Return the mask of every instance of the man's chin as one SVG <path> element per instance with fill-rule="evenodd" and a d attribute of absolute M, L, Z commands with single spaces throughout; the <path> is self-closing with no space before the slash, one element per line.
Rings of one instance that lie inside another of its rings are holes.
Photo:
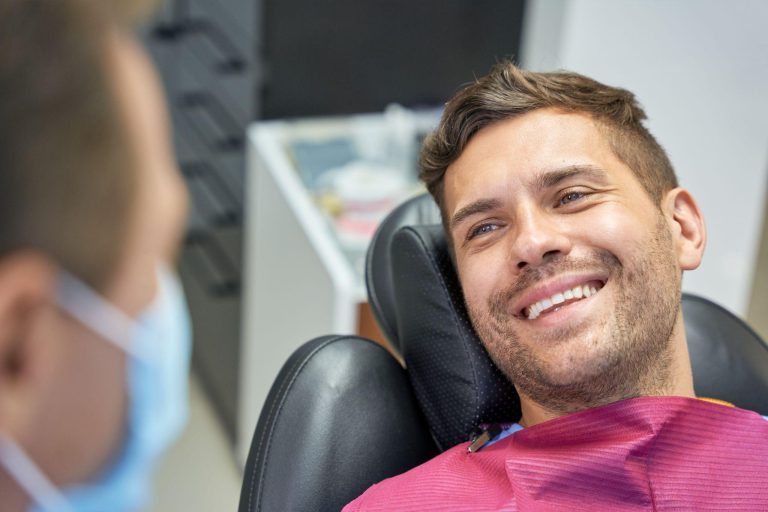
<path fill-rule="evenodd" d="M 582 387 L 598 380 L 604 381 L 609 372 L 606 371 L 606 365 L 596 365 L 588 366 L 586 365 L 576 370 L 570 368 L 566 369 L 560 368 L 555 369 L 547 368 L 541 370 L 542 383 L 553 388 L 565 388 Z"/>

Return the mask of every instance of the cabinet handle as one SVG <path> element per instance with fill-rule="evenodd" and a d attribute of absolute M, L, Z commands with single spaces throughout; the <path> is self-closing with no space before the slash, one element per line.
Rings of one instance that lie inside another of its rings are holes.
<path fill-rule="evenodd" d="M 189 11 L 188 0 L 172 0 L 167 2 L 163 11 L 171 13 L 169 18 L 160 20 L 152 29 L 151 33 L 155 39 L 163 41 L 174 41 L 184 33 L 184 20 L 189 17 L 188 12 Z"/>
<path fill-rule="evenodd" d="M 241 150 L 243 146 L 243 136 L 239 133 L 240 129 L 238 123 L 212 94 L 206 91 L 193 91 L 191 92 L 182 93 L 179 101 L 181 106 L 186 109 L 200 109 L 219 127 L 224 136 L 216 142 L 217 149 L 225 151 L 233 150 L 236 151 Z M 192 127 L 196 127 L 196 123 L 191 123 Z"/>
<path fill-rule="evenodd" d="M 222 73 L 240 73 L 245 67 L 245 60 L 224 31 L 219 26 L 204 18 L 188 18 L 183 22 L 182 29 L 183 33 L 187 35 L 199 35 L 206 38 L 210 42 L 213 47 L 217 48 L 222 58 L 216 65 L 216 69 Z"/>
<path fill-rule="evenodd" d="M 228 185 L 226 184 L 220 175 L 209 163 L 202 161 L 194 161 L 181 164 L 181 170 L 183 175 L 189 180 L 199 180 L 203 182 L 206 188 L 214 196 L 217 203 L 222 206 L 222 213 L 216 216 L 211 219 L 214 225 L 222 227 L 233 226 L 238 226 L 241 222 L 241 217 L 240 204 Z"/>
<path fill-rule="evenodd" d="M 240 291 L 240 282 L 237 270 L 225 252 L 207 232 L 194 232 L 187 235 L 185 243 L 186 260 L 192 268 L 195 279 L 199 281 L 208 294 L 220 298 L 233 297 L 238 295 Z"/>
<path fill-rule="evenodd" d="M 238 73 L 244 69 L 246 64 L 245 60 L 228 36 L 221 28 L 206 18 L 194 17 L 189 14 L 188 0 L 177 0 L 167 7 L 171 11 L 170 19 L 157 23 L 152 31 L 153 36 L 159 40 L 174 41 L 183 36 L 202 36 L 208 40 L 221 56 L 215 67 L 220 73 Z"/>

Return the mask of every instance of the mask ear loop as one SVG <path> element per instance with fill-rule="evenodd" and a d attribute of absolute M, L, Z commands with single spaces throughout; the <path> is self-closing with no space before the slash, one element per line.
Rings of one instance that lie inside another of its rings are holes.
<path fill-rule="evenodd" d="M 57 292 L 57 305 L 75 319 L 101 337 L 110 342 L 125 352 L 141 360 L 147 361 L 148 357 L 143 353 L 131 342 L 135 330 L 144 328 L 137 321 L 113 305 L 75 277 L 62 269 Z"/>
<path fill-rule="evenodd" d="M 0 433 L 0 463 L 32 500 L 44 510 L 68 512 L 75 512 L 60 492 L 28 456 L 17 444 L 4 434 Z"/>
<path fill-rule="evenodd" d="M 101 337 L 131 356 L 144 360 L 147 358 L 131 342 L 135 330 L 143 328 L 135 320 L 111 304 L 74 276 L 63 270 L 60 273 L 56 297 L 57 305 L 69 315 Z M 44 510 L 70 512 L 75 512 L 62 494 L 18 444 L 5 434 L 0 433 L 0 463 L 29 497 Z"/>
<path fill-rule="evenodd" d="M 61 270 L 56 295 L 57 305 L 69 315 L 98 335 L 131 356 L 144 361 L 151 359 L 131 342 L 137 329 L 145 329 L 142 325 L 112 304 L 68 272 Z M 57 488 L 14 440 L 0 432 L 0 464 L 35 503 L 45 511 L 74 512 L 72 507 Z"/>

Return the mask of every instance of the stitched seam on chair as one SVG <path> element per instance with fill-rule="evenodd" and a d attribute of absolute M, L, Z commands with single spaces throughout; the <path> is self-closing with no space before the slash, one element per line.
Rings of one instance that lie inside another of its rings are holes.
<path fill-rule="evenodd" d="M 460 331 L 458 320 L 458 313 L 451 298 L 444 279 L 439 271 L 439 266 L 429 250 L 424 250 L 428 256 L 428 260 L 437 275 L 440 286 L 447 297 L 451 308 L 455 312 L 453 323 L 458 333 Z M 461 344 L 469 362 L 473 377 L 474 382 L 477 383 L 478 379 L 474 363 L 465 342 Z M 417 243 L 421 244 L 422 248 L 427 249 L 427 245 L 419 233 L 410 227 L 405 228 L 415 236 Z M 476 386 L 472 386 L 475 392 L 474 414 L 473 415 L 476 421 L 478 416 L 477 405 L 479 399 Z"/>
<path fill-rule="evenodd" d="M 272 435 L 279 413 L 282 409 L 287 398 L 287 391 L 294 383 L 308 362 L 314 357 L 317 352 L 333 342 L 346 338 L 346 336 L 334 336 L 310 352 L 308 356 L 298 361 L 290 371 L 291 378 L 284 382 L 278 391 L 277 396 L 282 396 L 278 403 L 273 403 L 271 407 L 267 418 L 265 435 L 259 441 L 255 457 L 255 463 L 259 460 L 263 443 L 265 438 L 269 439 L 265 447 L 264 456 L 264 461 L 259 476 L 259 501 L 255 505 L 260 507 L 261 490 L 263 483 L 263 479 L 266 469 L 266 462 L 271 444 Z M 255 472 L 253 472 L 249 486 L 249 491 L 248 508 L 252 511 Z"/>

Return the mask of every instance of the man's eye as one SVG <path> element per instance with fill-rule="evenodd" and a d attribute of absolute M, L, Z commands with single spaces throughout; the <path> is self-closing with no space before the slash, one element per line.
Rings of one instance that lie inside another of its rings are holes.
<path fill-rule="evenodd" d="M 572 202 L 576 201 L 582 198 L 586 195 L 584 192 L 573 191 L 567 193 L 560 198 L 557 205 L 565 205 Z"/>
<path fill-rule="evenodd" d="M 469 240 L 474 238 L 477 236 L 483 235 L 489 233 L 498 229 L 498 225 L 491 223 L 486 223 L 478 226 L 472 229 L 468 234 L 467 239 Z"/>

